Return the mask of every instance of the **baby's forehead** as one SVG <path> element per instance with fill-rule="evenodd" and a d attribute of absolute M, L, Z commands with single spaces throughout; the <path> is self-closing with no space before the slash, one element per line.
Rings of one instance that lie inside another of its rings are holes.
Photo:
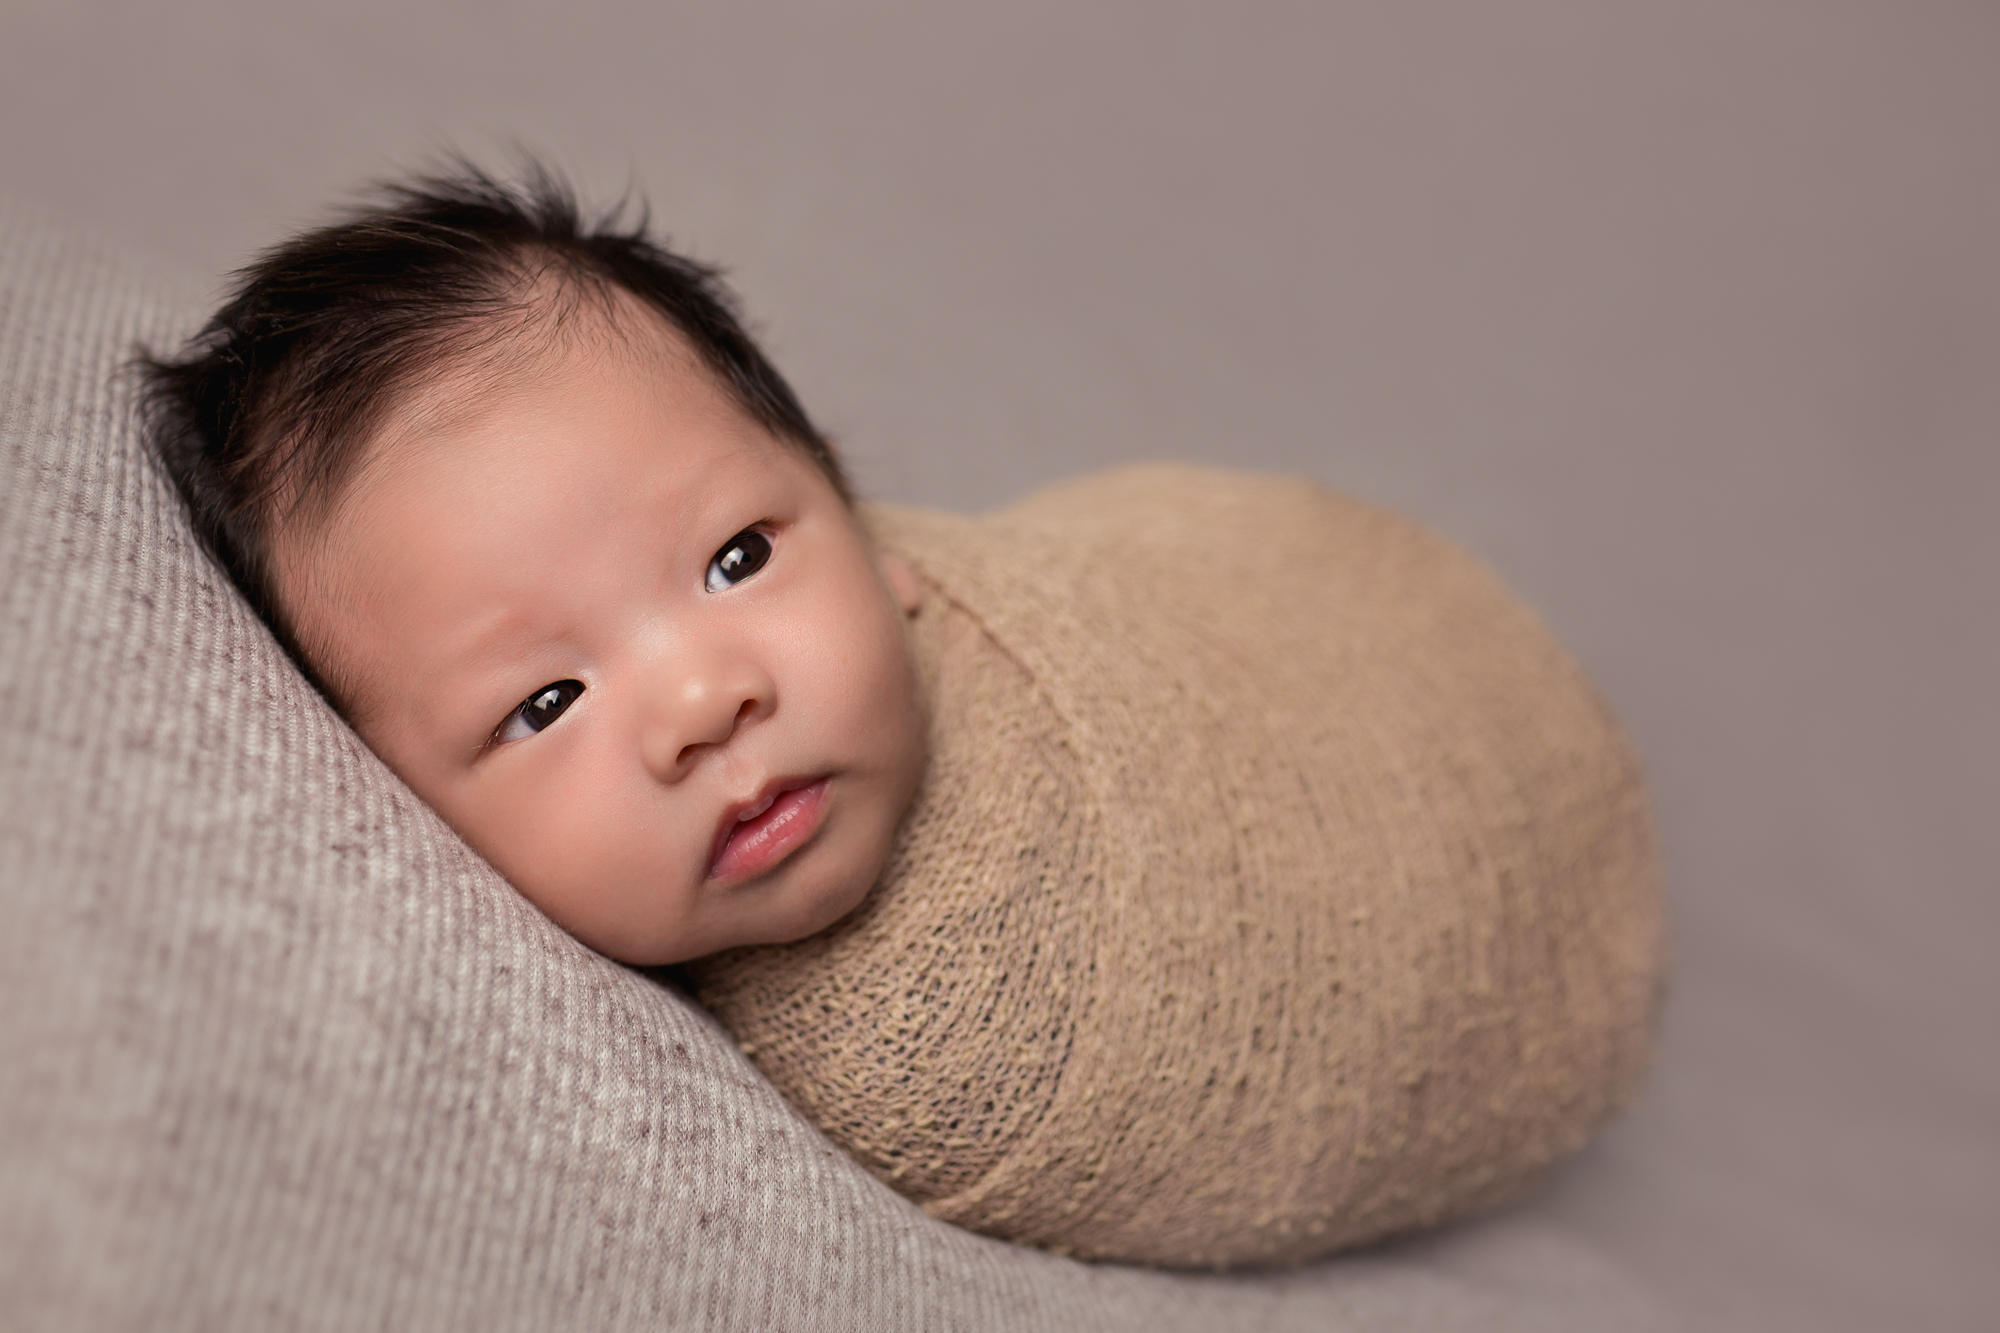
<path fill-rule="evenodd" d="M 387 408 L 371 433 L 370 448 L 392 444 L 399 428 L 436 432 L 469 416 L 504 405 L 509 391 L 533 387 L 583 369 L 619 364 L 641 367 L 650 383 L 683 381 L 691 388 L 730 400 L 729 390 L 686 335 L 649 304 L 624 289 L 583 280 L 545 278 L 536 282 L 511 308 L 494 314 L 487 326 L 437 351 L 436 358 Z"/>
<path fill-rule="evenodd" d="M 760 435 L 769 435 L 682 333 L 629 296 L 630 309 L 613 314 L 594 309 L 553 322 L 498 331 L 476 349 L 441 360 L 380 413 L 368 430 L 349 472 L 318 506 L 300 507 L 290 518 L 274 525 L 273 538 L 281 545 L 299 536 L 318 537 L 361 499 L 397 482 L 407 463 L 424 458 L 440 440 L 450 440 L 479 423 L 529 418 L 551 390 L 579 382 L 590 383 L 596 396 L 619 401 L 626 411 L 641 412 L 647 400 L 668 396 Z"/>

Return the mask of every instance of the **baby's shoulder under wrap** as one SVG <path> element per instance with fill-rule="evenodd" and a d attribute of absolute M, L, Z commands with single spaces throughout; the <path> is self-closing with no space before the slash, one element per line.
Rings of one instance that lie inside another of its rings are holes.
<path fill-rule="evenodd" d="M 932 713 L 930 770 L 882 884 L 834 930 L 794 945 L 738 951 L 694 966 L 699 994 L 776 1085 L 836 1142 L 935 1215 L 977 1230 L 1085 1256 L 1178 1265 L 1283 1263 L 1487 1206 L 1514 1194 L 1633 1095 L 1648 1059 L 1664 941 L 1645 798 L 1631 750 L 1591 687 L 1539 622 L 1474 561 L 1407 521 L 1299 482 L 1159 465 L 1087 478 L 981 519 L 881 506 L 867 513 L 880 542 L 919 569 L 926 601 L 913 626 Z"/>

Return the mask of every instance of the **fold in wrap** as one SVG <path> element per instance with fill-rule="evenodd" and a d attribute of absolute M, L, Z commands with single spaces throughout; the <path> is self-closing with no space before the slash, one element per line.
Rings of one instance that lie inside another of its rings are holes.
<path fill-rule="evenodd" d="M 1407 521 L 1300 482 L 1159 465 L 1086 478 L 980 519 L 882 506 L 866 512 L 879 541 L 918 568 L 927 600 L 912 626 L 933 713 L 931 767 L 883 881 L 850 919 L 800 944 L 737 951 L 694 965 L 697 992 L 772 1081 L 838 1144 L 935 1215 L 978 1231 L 1079 1256 L 1168 1265 L 1282 1264 L 1486 1207 L 1517 1193 L 1633 1095 L 1647 1066 L 1664 948 L 1647 801 L 1631 749 L 1589 683 L 1540 623 L 1473 560 Z"/>

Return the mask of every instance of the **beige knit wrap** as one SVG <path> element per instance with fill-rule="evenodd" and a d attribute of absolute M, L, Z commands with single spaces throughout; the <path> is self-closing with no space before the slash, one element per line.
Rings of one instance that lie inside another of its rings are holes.
<path fill-rule="evenodd" d="M 794 945 L 740 951 L 695 965 L 697 992 L 774 1083 L 845 1149 L 938 1217 L 990 1234 L 1089 1257 L 1173 1265 L 1285 1263 L 1484 1207 L 1518 1191 L 1632 1096 L 1647 1064 L 1664 941 L 1649 820 L 1634 755 L 1591 687 L 1539 622 L 1474 561 L 1408 522 L 1306 484 L 1179 467 L 1145 467 L 1066 484 L 983 519 L 885 507 L 869 514 L 880 541 L 918 567 L 927 593 L 914 630 L 934 717 L 929 775 L 884 880 L 856 913 L 829 932 Z"/>

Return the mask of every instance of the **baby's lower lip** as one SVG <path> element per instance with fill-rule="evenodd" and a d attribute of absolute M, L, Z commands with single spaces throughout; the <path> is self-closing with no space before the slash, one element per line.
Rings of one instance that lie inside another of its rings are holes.
<path fill-rule="evenodd" d="M 823 777 L 804 785 L 779 793 L 767 808 L 751 819 L 737 822 L 723 838 L 707 875 L 711 881 L 739 882 L 770 871 L 816 834 L 826 811 L 829 779 Z"/>

